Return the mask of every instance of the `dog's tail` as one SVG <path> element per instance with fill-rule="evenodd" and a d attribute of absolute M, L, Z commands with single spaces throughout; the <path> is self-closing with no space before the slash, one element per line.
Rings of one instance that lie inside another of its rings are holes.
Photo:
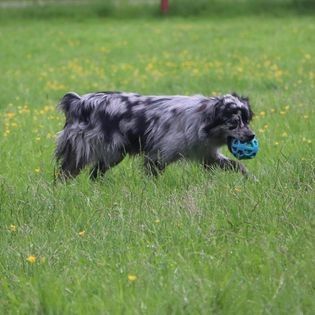
<path fill-rule="evenodd" d="M 65 113 L 66 120 L 64 128 L 61 132 L 58 133 L 57 140 L 57 146 L 55 152 L 55 157 L 57 162 L 61 161 L 63 171 L 73 175 L 81 163 L 82 165 L 86 159 L 86 142 L 84 138 L 84 125 L 80 124 L 84 109 L 84 103 L 79 95 L 73 92 L 69 92 L 63 96 L 58 106 L 58 109 Z"/>
<path fill-rule="evenodd" d="M 73 92 L 68 92 L 70 93 L 65 94 L 61 100 L 58 106 L 58 109 L 65 113 L 66 118 L 66 122 L 72 121 L 80 116 L 81 110 L 82 99 L 81 98 L 77 93 Z"/>

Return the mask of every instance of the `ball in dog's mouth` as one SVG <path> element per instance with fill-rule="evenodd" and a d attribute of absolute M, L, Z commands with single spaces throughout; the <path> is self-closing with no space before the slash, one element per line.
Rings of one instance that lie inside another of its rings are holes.
<path fill-rule="evenodd" d="M 255 138 L 250 141 L 242 141 L 236 138 L 230 137 L 228 137 L 227 142 L 228 147 L 230 152 L 238 159 L 251 159 L 255 157 L 259 149 L 259 144 L 257 139 Z"/>

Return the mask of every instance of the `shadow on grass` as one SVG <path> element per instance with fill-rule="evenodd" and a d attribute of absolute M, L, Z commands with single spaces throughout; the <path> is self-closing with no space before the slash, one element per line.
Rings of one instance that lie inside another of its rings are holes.
<path fill-rule="evenodd" d="M 105 2 L 81 3 L 72 2 L 58 5 L 48 4 L 23 6 L 19 7 L 7 7 L 3 6 L 0 10 L 0 21 L 19 19 L 43 19 L 70 18 L 79 20 L 83 20 L 87 18 L 106 18 L 110 17 L 119 19 L 140 18 L 191 17 L 212 18 L 212 19 L 229 18 L 241 16 L 279 16 L 277 17 L 292 15 L 315 15 L 315 1 L 311 0 L 233 0 L 197 0 L 193 1 L 189 0 L 173 0 L 170 4 L 170 10 L 166 16 L 162 16 L 159 10 L 158 0 L 156 3 L 144 4 L 141 1 L 131 5 L 123 2 L 126 0 L 121 0 L 120 6 L 112 0 Z"/>

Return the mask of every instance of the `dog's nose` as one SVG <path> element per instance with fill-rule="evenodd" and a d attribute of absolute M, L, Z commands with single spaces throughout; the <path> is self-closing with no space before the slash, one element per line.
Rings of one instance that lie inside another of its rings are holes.
<path fill-rule="evenodd" d="M 255 134 L 254 133 L 249 135 L 248 134 L 247 141 L 251 141 L 255 138 Z"/>

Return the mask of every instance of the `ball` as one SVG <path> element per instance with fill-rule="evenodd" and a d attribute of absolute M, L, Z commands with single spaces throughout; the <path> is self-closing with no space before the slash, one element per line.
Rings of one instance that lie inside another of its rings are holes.
<path fill-rule="evenodd" d="M 259 149 L 259 144 L 257 139 L 255 138 L 250 141 L 246 142 L 240 140 L 235 138 L 231 138 L 228 142 L 228 147 L 230 151 L 236 158 L 240 160 L 245 159 L 251 159 L 255 157 Z"/>

